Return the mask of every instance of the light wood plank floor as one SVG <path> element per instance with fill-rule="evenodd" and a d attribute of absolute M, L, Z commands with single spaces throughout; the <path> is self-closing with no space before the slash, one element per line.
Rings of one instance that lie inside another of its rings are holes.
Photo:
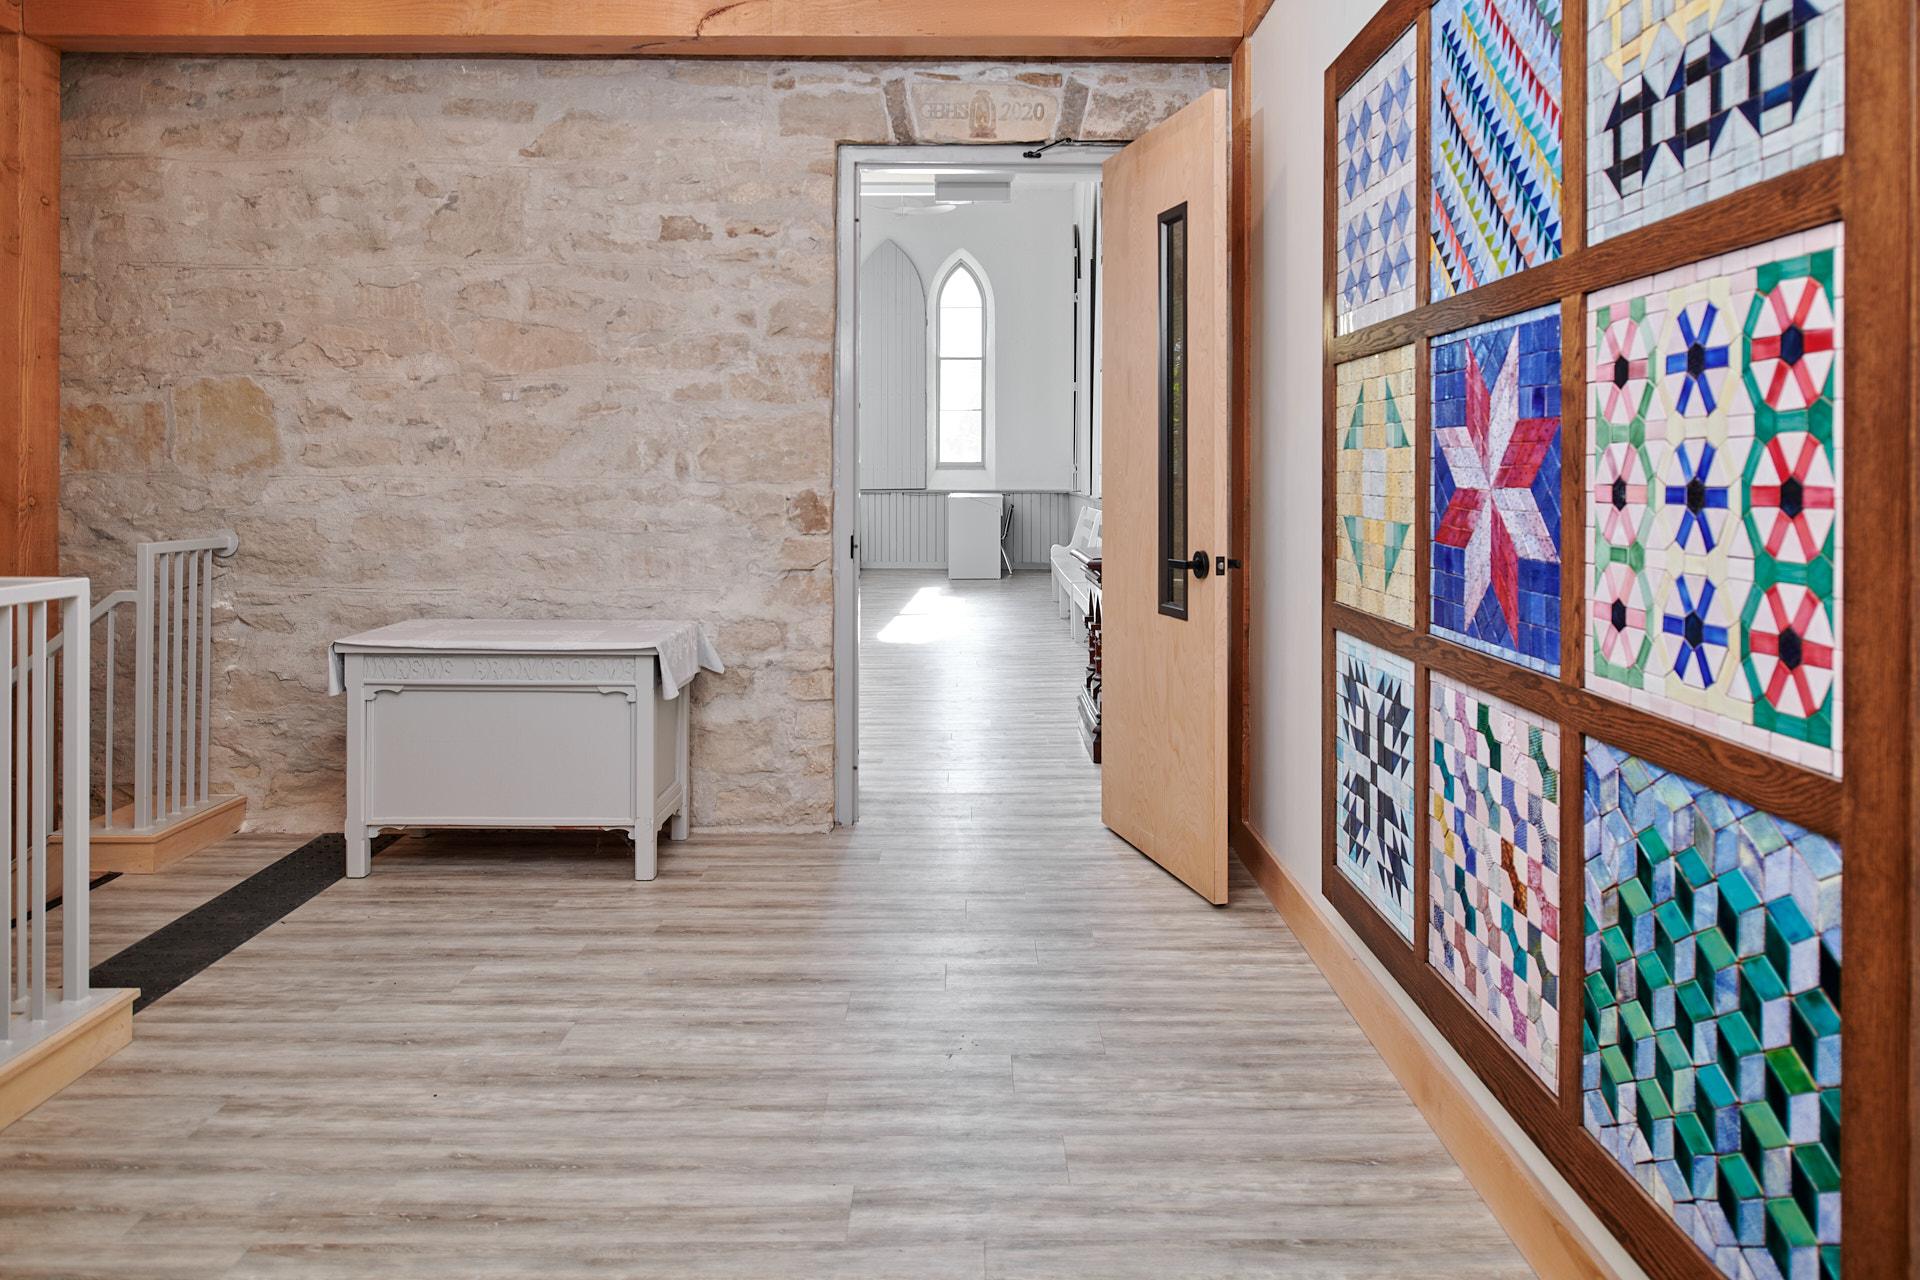
<path fill-rule="evenodd" d="M 340 883 L 137 1017 L 134 1045 L 0 1136 L 0 1275 L 11 1277 L 1341 1277 L 1506 1278 L 1532 1274 L 1284 926 L 1244 874 L 1227 909 L 1212 908 L 1098 826 L 1097 771 L 1080 756 L 1070 704 L 1080 658 L 1037 575 L 951 589 L 932 575 L 869 573 L 865 591 L 865 822 L 833 836 L 745 838 L 708 834 L 663 849 L 661 879 L 636 885 L 614 836 L 434 836 L 393 845 L 366 881 Z M 95 894 L 101 957 L 300 843 L 297 837 L 240 836 L 158 877 L 122 877 Z"/>

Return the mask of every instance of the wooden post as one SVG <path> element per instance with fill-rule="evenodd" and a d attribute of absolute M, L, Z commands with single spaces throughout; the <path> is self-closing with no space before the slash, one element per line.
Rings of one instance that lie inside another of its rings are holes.
<path fill-rule="evenodd" d="M 60 213 L 59 52 L 19 34 L 0 33 L 0 318 L 0 489 L 0 574 L 48 576 L 58 574 L 59 449 Z"/>

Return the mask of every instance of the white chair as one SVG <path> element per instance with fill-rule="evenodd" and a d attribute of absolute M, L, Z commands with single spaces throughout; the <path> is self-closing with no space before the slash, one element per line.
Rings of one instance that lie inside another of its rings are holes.
<path fill-rule="evenodd" d="M 1000 532 L 1000 554 L 1006 577 L 1011 577 L 1014 573 L 1014 565 L 1006 548 L 1006 544 L 1011 531 L 1014 515 L 1013 503 L 1007 503 L 1003 509 Z"/>
<path fill-rule="evenodd" d="M 1071 553 L 1078 548 L 1091 558 L 1100 556 L 1102 511 L 1090 506 L 1082 509 L 1069 545 L 1052 545 L 1050 552 L 1053 596 L 1060 617 L 1070 618 L 1075 628 L 1088 611 L 1089 588 L 1084 569 Z"/>

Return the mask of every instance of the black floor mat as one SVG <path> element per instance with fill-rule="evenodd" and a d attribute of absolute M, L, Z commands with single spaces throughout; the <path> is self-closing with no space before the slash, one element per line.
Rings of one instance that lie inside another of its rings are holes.
<path fill-rule="evenodd" d="M 93 968 L 90 981 L 94 987 L 141 989 L 133 1008 L 135 1014 L 186 982 L 341 879 L 345 873 L 345 840 L 341 834 L 326 834 L 315 839 Z M 387 836 L 375 842 L 376 851 L 395 837 Z"/>

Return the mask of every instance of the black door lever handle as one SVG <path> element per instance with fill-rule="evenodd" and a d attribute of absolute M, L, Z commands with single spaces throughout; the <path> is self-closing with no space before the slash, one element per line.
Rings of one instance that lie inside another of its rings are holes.
<path fill-rule="evenodd" d="M 1212 567 L 1211 559 L 1205 551 L 1195 551 L 1190 560 L 1170 559 L 1166 562 L 1170 568 L 1189 571 L 1198 579 L 1206 579 Z"/>

